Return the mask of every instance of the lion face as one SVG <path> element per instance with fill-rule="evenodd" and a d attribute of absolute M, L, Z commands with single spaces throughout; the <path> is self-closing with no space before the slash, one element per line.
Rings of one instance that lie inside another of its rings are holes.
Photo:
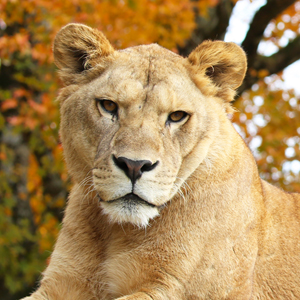
<path fill-rule="evenodd" d="M 129 222 L 139 226 L 146 226 L 180 190 L 185 181 L 207 157 L 212 143 L 220 125 L 215 110 L 226 110 L 226 101 L 208 101 L 220 92 L 215 86 L 214 95 L 205 94 L 207 86 L 213 86 L 213 79 L 206 75 L 207 67 L 204 63 L 202 72 L 197 65 L 197 71 L 201 76 L 196 77 L 197 72 L 193 68 L 195 58 L 185 59 L 157 45 L 139 46 L 120 51 L 114 51 L 102 34 L 85 26 L 72 24 L 66 27 L 58 34 L 55 43 L 54 52 L 56 63 L 61 69 L 62 78 L 68 86 L 60 94 L 62 119 L 61 124 L 61 135 L 66 159 L 70 173 L 78 183 L 86 179 L 86 175 L 91 176 L 94 189 L 98 196 L 104 213 L 108 215 L 112 222 Z M 73 39 L 82 44 L 67 43 L 68 39 Z M 91 53 L 91 44 L 96 48 Z"/>
<path fill-rule="evenodd" d="M 93 166 L 93 182 L 101 200 L 101 204 L 105 212 L 115 221 L 121 222 L 125 221 L 144 226 L 152 218 L 158 215 L 159 211 L 173 196 L 186 178 L 182 178 L 180 171 L 184 159 L 191 151 L 202 133 L 200 124 L 205 116 L 201 116 L 201 104 L 195 107 L 195 100 L 203 97 L 190 79 L 182 77 L 179 68 L 173 63 L 157 57 L 153 57 L 147 53 L 167 51 L 154 45 L 143 49 L 147 55 L 143 56 L 135 51 L 121 53 L 112 66 L 105 71 L 93 84 L 94 93 L 92 100 L 95 106 L 94 114 L 98 119 L 95 126 L 103 124 L 109 129 L 109 136 L 100 139 Z M 181 86 L 191 86 L 187 96 Z M 124 60 L 133 62 L 124 64 Z M 161 67 L 164 72 L 157 72 Z"/>

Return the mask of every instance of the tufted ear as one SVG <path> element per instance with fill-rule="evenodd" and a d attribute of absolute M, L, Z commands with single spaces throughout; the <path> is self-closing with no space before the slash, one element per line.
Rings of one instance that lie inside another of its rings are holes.
<path fill-rule="evenodd" d="M 68 84 L 75 80 L 74 76 L 82 73 L 83 71 L 91 69 L 101 62 L 106 57 L 110 55 L 115 51 L 102 32 L 84 25 L 80 24 L 71 23 L 62 28 L 55 37 L 53 49 L 55 63 L 60 70 L 60 73 L 63 81 Z"/>
<path fill-rule="evenodd" d="M 201 44 L 189 55 L 188 59 L 191 64 L 196 67 L 198 73 L 209 78 L 216 88 L 216 96 L 223 98 L 226 101 L 232 101 L 235 94 L 235 90 L 241 85 L 246 73 L 247 63 L 245 52 L 237 44 L 218 41 L 206 41 Z"/>

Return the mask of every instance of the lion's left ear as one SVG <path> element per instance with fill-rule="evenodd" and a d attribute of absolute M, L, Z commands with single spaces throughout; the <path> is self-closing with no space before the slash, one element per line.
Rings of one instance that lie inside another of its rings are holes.
<path fill-rule="evenodd" d="M 237 44 L 218 41 L 206 41 L 201 44 L 189 55 L 188 59 L 191 64 L 197 67 L 198 71 L 196 71 L 209 78 L 213 84 L 217 87 L 217 91 L 216 96 L 223 98 L 226 101 L 232 101 L 236 89 L 241 85 L 246 73 L 247 63 L 245 52 Z"/>

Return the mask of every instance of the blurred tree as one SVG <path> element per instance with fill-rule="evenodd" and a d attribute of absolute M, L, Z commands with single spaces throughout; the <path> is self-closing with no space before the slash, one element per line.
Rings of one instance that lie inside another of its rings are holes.
<path fill-rule="evenodd" d="M 117 49 L 140 44 L 155 42 L 185 56 L 205 39 L 224 39 L 234 7 L 240 0 L 196 0 L 190 1 L 168 0 L 67 0 L 63 1 L 29 0 L 0 0 L 0 142 L 0 202 L 0 283 L 1 299 L 6 300 L 19 298 L 33 288 L 39 274 L 44 268 L 58 232 L 66 197 L 70 184 L 63 162 L 62 152 L 58 136 L 59 115 L 58 105 L 55 101 L 59 84 L 55 71 L 51 49 L 54 36 L 61 27 L 70 22 L 79 22 L 101 29 Z M 300 58 L 300 39 L 299 35 L 300 1 L 292 0 L 267 0 L 254 16 L 242 45 L 248 55 L 249 67 L 246 79 L 239 91 L 240 96 L 234 105 L 243 113 L 233 115 L 235 126 L 250 145 L 260 145 L 256 153 L 261 176 L 274 184 L 300 192 L 299 179 L 300 162 L 296 159 L 300 153 L 300 107 L 299 98 L 291 91 L 282 90 L 281 70 Z M 272 42 L 279 50 L 269 57 L 259 54 L 258 48 L 261 42 Z M 281 42 L 288 31 L 289 35 L 287 42 Z"/>

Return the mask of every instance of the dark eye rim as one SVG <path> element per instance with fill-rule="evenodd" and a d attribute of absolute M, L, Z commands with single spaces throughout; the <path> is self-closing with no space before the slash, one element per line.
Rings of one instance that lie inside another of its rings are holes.
<path fill-rule="evenodd" d="M 118 111 L 118 107 L 117 103 L 116 103 L 113 101 L 109 99 L 103 99 L 95 98 L 97 106 L 100 105 L 103 110 L 108 113 L 112 115 L 117 115 Z M 116 105 L 116 108 L 112 111 L 107 110 L 104 105 L 105 100 L 106 101 L 108 101 Z"/>
<path fill-rule="evenodd" d="M 179 123 L 185 121 L 183 120 L 187 120 L 187 119 L 190 115 L 190 114 L 184 111 L 180 110 L 176 111 L 175 111 L 169 114 L 168 118 L 167 123 Z M 180 119 L 176 121 L 172 120 L 171 117 L 172 113 L 173 114 L 178 112 L 183 113 L 183 117 Z"/>

